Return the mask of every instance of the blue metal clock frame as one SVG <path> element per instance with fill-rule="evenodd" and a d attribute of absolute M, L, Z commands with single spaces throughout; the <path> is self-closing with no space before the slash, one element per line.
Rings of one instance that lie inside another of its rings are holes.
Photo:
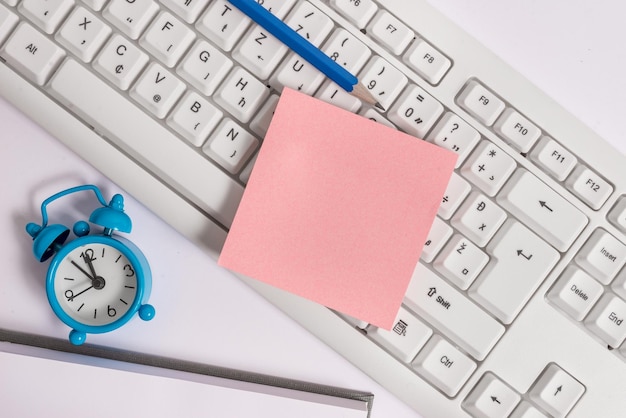
<path fill-rule="evenodd" d="M 33 238 L 33 254 L 41 263 L 52 257 L 46 276 L 46 292 L 49 303 L 56 316 L 64 323 L 72 328 L 68 339 L 77 346 L 84 342 L 88 333 L 94 334 L 110 332 L 124 325 L 137 313 L 142 320 L 149 321 L 155 316 L 154 306 L 146 303 L 150 295 L 152 286 L 152 275 L 147 259 L 136 245 L 126 238 L 113 234 L 113 231 L 130 232 L 132 228 L 131 219 L 123 212 L 123 197 L 117 193 L 108 204 L 98 188 L 93 185 L 84 185 L 61 191 L 44 200 L 41 206 L 42 224 L 29 223 L 25 229 Z M 99 244 L 111 246 L 128 258 L 136 273 L 137 291 L 134 299 L 126 313 L 111 323 L 103 325 L 91 325 L 82 323 L 69 316 L 64 310 L 57 299 L 54 290 L 57 269 L 64 258 L 74 249 L 93 244 Z M 90 228 L 88 223 L 81 220 L 74 224 L 73 231 L 77 238 L 65 244 L 69 234 L 69 228 L 60 224 L 48 225 L 47 207 L 50 203 L 67 195 L 82 191 L 93 191 L 102 206 L 96 209 L 89 218 L 90 222 L 104 227 L 102 234 L 89 235 Z"/>

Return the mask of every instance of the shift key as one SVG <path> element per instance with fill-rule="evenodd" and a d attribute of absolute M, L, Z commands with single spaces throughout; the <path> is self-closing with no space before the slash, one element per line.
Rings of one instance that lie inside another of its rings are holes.
<path fill-rule="evenodd" d="M 503 334 L 505 330 L 504 326 L 486 313 L 465 296 L 433 272 L 418 262 L 405 297 L 405 304 L 414 311 L 441 331 L 450 339 L 478 360 L 483 360 Z"/>

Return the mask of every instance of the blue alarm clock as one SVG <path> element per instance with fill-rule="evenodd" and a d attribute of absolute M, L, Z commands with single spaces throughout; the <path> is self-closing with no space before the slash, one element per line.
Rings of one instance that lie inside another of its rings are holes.
<path fill-rule="evenodd" d="M 150 294 L 152 281 L 150 268 L 146 258 L 136 245 L 127 239 L 113 232 L 129 233 L 132 228 L 131 218 L 124 212 L 124 199 L 117 193 L 108 204 L 97 187 L 93 185 L 84 185 L 61 191 L 44 200 L 41 205 L 42 221 L 41 225 L 33 223 L 26 224 L 26 230 L 33 239 L 33 254 L 40 263 L 52 258 L 46 276 L 46 292 L 49 303 L 57 317 L 72 329 L 69 335 L 70 342 L 78 346 L 84 342 L 88 333 L 105 333 L 121 327 L 137 314 L 143 321 L 151 320 L 155 314 L 154 306 L 146 303 Z M 94 210 L 89 217 L 90 222 L 103 228 L 100 233 L 90 234 L 90 224 L 82 220 L 75 223 L 72 230 L 76 238 L 66 243 L 70 233 L 69 227 L 59 224 L 48 224 L 47 207 L 50 203 L 67 195 L 83 191 L 93 191 L 102 206 Z"/>

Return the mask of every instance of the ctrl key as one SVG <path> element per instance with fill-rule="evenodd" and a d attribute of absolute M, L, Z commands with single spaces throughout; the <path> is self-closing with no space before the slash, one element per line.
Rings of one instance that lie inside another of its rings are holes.
<path fill-rule="evenodd" d="M 585 387 L 577 380 L 556 364 L 552 363 L 546 367 L 533 386 L 529 393 L 530 399 L 542 408 L 552 416 L 557 418 L 566 416 L 582 396 L 585 391 Z"/>
<path fill-rule="evenodd" d="M 435 334 L 429 341 L 425 347 L 411 364 L 419 374 L 444 393 L 450 397 L 454 397 L 474 371 L 477 365 L 467 356 L 454 347 L 440 336 Z"/>

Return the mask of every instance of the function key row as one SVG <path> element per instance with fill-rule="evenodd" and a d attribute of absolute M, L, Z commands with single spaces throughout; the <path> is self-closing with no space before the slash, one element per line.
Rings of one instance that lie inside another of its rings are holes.
<path fill-rule="evenodd" d="M 555 140 L 547 135 L 535 124 L 530 121 L 515 109 L 509 106 L 506 102 L 476 79 L 470 79 L 460 92 L 456 100 L 459 105 L 482 124 L 491 129 L 506 142 L 522 154 L 527 154 L 536 165 L 559 182 L 564 182 L 565 187 L 589 207 L 595 210 L 600 209 L 613 192 L 614 188 L 611 184 L 597 173 L 586 166 L 573 154 Z"/>
<path fill-rule="evenodd" d="M 368 36 L 375 40 L 388 51 L 399 58 L 422 78 L 430 84 L 435 85 L 439 84 L 452 66 L 452 61 L 445 55 L 430 44 L 426 40 L 421 38 L 398 18 L 382 8 L 372 0 L 330 0 L 329 5 L 347 20 L 363 31 L 367 32 Z"/>

